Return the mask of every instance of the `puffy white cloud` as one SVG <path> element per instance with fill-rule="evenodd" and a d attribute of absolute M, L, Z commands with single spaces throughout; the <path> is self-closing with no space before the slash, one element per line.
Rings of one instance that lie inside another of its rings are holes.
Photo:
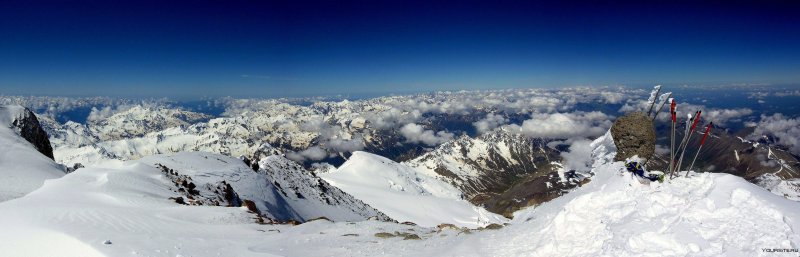
<path fill-rule="evenodd" d="M 338 125 L 332 125 L 327 123 L 321 119 L 315 119 L 309 120 L 300 124 L 300 129 L 309 132 L 314 132 L 318 134 L 321 141 L 325 141 L 343 134 L 342 127 Z"/>
<path fill-rule="evenodd" d="M 564 167 L 566 170 L 587 171 L 591 170 L 592 158 L 592 152 L 591 141 L 586 139 L 580 139 L 576 140 L 573 140 L 570 146 L 568 151 L 562 152 L 559 154 L 563 157 L 564 163 Z"/>
<path fill-rule="evenodd" d="M 406 138 L 407 142 L 416 143 L 422 143 L 430 146 L 434 146 L 453 139 L 454 134 L 447 132 L 443 131 L 435 132 L 432 130 L 427 130 L 423 128 L 423 126 L 413 123 L 409 123 L 404 126 L 400 129 L 400 133 Z"/>
<path fill-rule="evenodd" d="M 352 136 L 343 130 L 342 126 L 329 124 L 321 119 L 312 119 L 301 124 L 300 128 L 305 131 L 317 133 L 318 145 L 333 153 L 338 152 L 349 152 L 358 151 L 364 149 L 364 142 L 362 137 L 358 134 Z M 349 139 L 343 138 L 345 137 L 349 137 Z"/>
<path fill-rule="evenodd" d="M 98 122 L 113 115 L 113 111 L 111 107 L 106 106 L 101 109 L 97 109 L 96 107 L 92 107 L 91 111 L 87 119 L 88 122 Z"/>
<path fill-rule="evenodd" d="M 512 130 L 516 130 L 525 135 L 538 138 L 559 139 L 564 139 L 580 137 L 595 137 L 604 134 L 612 124 L 611 117 L 601 112 L 595 111 L 593 112 L 557 113 L 551 114 L 534 114 L 531 119 L 525 120 L 521 126 L 515 125 L 508 125 Z"/>
<path fill-rule="evenodd" d="M 405 111 L 401 109 L 396 108 L 392 108 L 387 110 L 378 112 L 374 112 L 362 113 L 370 123 L 373 126 L 380 129 L 392 129 L 404 124 L 412 123 L 417 121 L 422 115 L 422 111 L 418 110 Z"/>
<path fill-rule="evenodd" d="M 617 104 L 623 101 L 625 97 L 624 94 L 617 92 L 605 92 L 605 91 L 600 93 L 600 95 L 605 101 L 605 103 L 613 104 Z"/>
<path fill-rule="evenodd" d="M 478 121 L 473 123 L 477 131 L 481 134 L 491 130 L 507 123 L 508 119 L 501 115 L 495 114 L 486 114 L 486 117 Z"/>
<path fill-rule="evenodd" d="M 350 152 L 359 151 L 364 149 L 364 143 L 363 138 L 359 137 L 354 139 L 348 140 L 339 139 L 337 138 L 328 140 L 325 145 L 327 146 L 328 150 L 335 152 Z"/>
<path fill-rule="evenodd" d="M 788 148 L 793 154 L 800 154 L 800 119 L 787 117 L 780 113 L 778 113 L 770 116 L 762 115 L 760 120 L 756 126 L 755 129 L 749 138 L 755 140 L 760 138 L 763 136 L 769 136 L 774 138 L 775 142 Z"/>
<path fill-rule="evenodd" d="M 67 97 L 45 96 L 4 96 L 0 95 L 0 105 L 16 104 L 29 108 L 39 115 L 44 115 L 53 118 L 60 116 L 67 112 L 81 108 L 87 108 L 92 107 L 96 109 L 100 107 L 98 111 L 102 111 L 105 107 L 109 107 L 114 112 L 124 111 L 134 105 L 153 106 L 169 106 L 169 102 L 166 98 L 156 99 L 149 99 L 135 100 L 120 98 L 98 97 Z"/>
<path fill-rule="evenodd" d="M 753 114 L 752 110 L 748 108 L 738 108 L 736 109 L 717 109 L 703 110 L 701 115 L 704 120 L 713 122 L 716 124 L 726 124 L 729 122 L 734 121 Z"/>
<path fill-rule="evenodd" d="M 310 160 L 315 161 L 321 160 L 328 156 L 327 152 L 323 149 L 318 146 L 314 146 L 306 149 L 302 151 L 296 152 L 290 152 L 286 154 L 287 158 L 298 162 L 302 162 L 306 160 Z"/>
<path fill-rule="evenodd" d="M 766 155 L 762 154 L 758 154 L 756 157 L 759 161 L 760 165 L 767 167 L 772 167 L 774 168 L 779 166 L 780 164 L 779 162 L 774 160 L 770 160 Z"/>
<path fill-rule="evenodd" d="M 669 147 L 657 144 L 655 146 L 655 153 L 664 156 L 669 156 L 670 152 L 670 151 Z"/>
<path fill-rule="evenodd" d="M 702 110 L 701 118 L 705 122 L 713 122 L 716 124 L 724 126 L 730 122 L 735 122 L 754 113 L 753 109 L 745 108 L 725 109 L 713 108 L 709 108 L 703 105 L 697 105 L 686 103 L 679 103 L 677 105 L 676 111 L 679 122 L 684 121 L 690 114 L 693 115 L 697 110 Z M 663 122 L 669 122 L 671 116 L 669 113 L 669 107 L 665 105 L 665 106 L 657 118 L 658 121 Z M 619 111 L 626 112 L 634 109 L 624 107 Z"/>
<path fill-rule="evenodd" d="M 137 106 L 156 107 L 156 106 L 148 104 L 142 105 L 129 105 L 107 106 L 103 107 L 99 109 L 93 106 L 87 118 L 87 123 L 94 123 L 99 122 L 118 113 L 126 111 L 131 109 Z"/>

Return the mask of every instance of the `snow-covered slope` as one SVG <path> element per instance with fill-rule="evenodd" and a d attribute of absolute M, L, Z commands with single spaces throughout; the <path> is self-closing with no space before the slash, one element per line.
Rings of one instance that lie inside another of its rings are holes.
<path fill-rule="evenodd" d="M 216 188 L 223 187 L 218 191 L 223 192 L 226 184 L 230 184 L 233 192 L 242 201 L 253 201 L 260 214 L 269 219 L 277 221 L 293 220 L 303 222 L 314 218 L 325 217 L 334 221 L 358 221 L 373 217 L 388 221 L 386 216 L 360 201 L 330 185 L 292 161 L 277 155 L 266 157 L 259 162 L 260 169 L 256 172 L 239 159 L 210 153 L 195 152 L 191 153 L 180 153 L 173 155 L 156 155 L 143 158 L 141 163 L 168 170 L 177 174 L 181 180 L 189 180 L 194 183 L 198 195 L 212 195 Z M 188 198 L 191 194 L 183 194 Z M 192 202 L 187 198 L 185 202 Z M 218 202 L 225 202 L 221 198 Z"/>
<path fill-rule="evenodd" d="M 263 158 L 259 163 L 259 174 L 264 174 L 281 195 L 286 205 L 290 207 L 295 214 L 292 218 L 300 221 L 304 221 L 315 218 L 324 217 L 334 221 L 356 221 L 374 218 L 387 221 L 391 219 L 384 214 L 351 195 L 330 184 L 315 174 L 306 170 L 296 162 L 289 160 L 282 156 L 274 155 Z M 278 202 L 273 205 L 280 207 Z"/>
<path fill-rule="evenodd" d="M 177 253 L 194 256 L 215 255 L 241 255 L 246 247 L 238 239 L 242 237 L 255 236 L 261 233 L 247 227 L 254 223 L 256 216 L 243 208 L 229 208 L 210 206 L 187 206 L 177 204 L 168 198 L 179 196 L 160 169 L 140 162 L 128 162 L 113 168 L 82 168 L 59 179 L 51 181 L 38 190 L 20 199 L 0 204 L 0 252 L 10 256 L 173 256 Z M 111 240 L 109 246 L 102 243 L 107 240 Z"/>
<path fill-rule="evenodd" d="M 15 120 L 19 120 L 27 113 L 24 107 L 18 106 L 0 106 L 0 202 L 20 197 L 40 187 L 46 180 L 51 179 L 58 178 L 64 175 L 64 171 L 62 167 L 38 151 L 31 143 L 27 141 L 18 134 L 18 128 L 13 125 Z"/>
<path fill-rule="evenodd" d="M 622 162 L 613 162 L 613 142 L 607 135 L 593 142 L 595 160 L 592 181 L 568 194 L 539 206 L 517 212 L 511 225 L 500 231 L 492 231 L 482 235 L 469 237 L 442 251 L 437 255 L 469 256 L 762 256 L 771 254 L 762 249 L 796 249 L 800 243 L 800 238 L 795 231 L 800 229 L 800 204 L 775 195 L 738 177 L 728 174 L 694 173 L 688 178 L 681 177 L 666 183 L 643 184 L 640 180 L 626 171 Z"/>
<path fill-rule="evenodd" d="M 335 171 L 320 174 L 326 181 L 372 206 L 394 219 L 401 222 L 408 221 L 427 227 L 433 227 L 443 223 L 447 223 L 472 228 L 485 226 L 492 223 L 503 223 L 507 220 L 501 216 L 489 212 L 462 199 L 459 190 L 443 181 L 436 178 L 436 174 L 426 174 L 402 164 L 397 163 L 383 157 L 364 152 L 355 152 L 350 159 Z"/>
<path fill-rule="evenodd" d="M 85 168 L 47 183 L 41 188 L 22 198 L 0 204 L 0 254 L 14 256 L 398 256 L 774 256 L 763 249 L 796 249 L 800 243 L 800 204 L 773 194 L 738 177 L 726 174 L 701 173 L 663 183 L 644 184 L 624 170 L 622 162 L 612 162 L 614 154 L 613 140 L 606 135 L 593 143 L 593 174 L 591 181 L 563 196 L 538 206 L 518 211 L 509 225 L 496 230 L 436 230 L 379 221 L 343 222 L 313 221 L 296 226 L 255 224 L 256 216 L 243 207 L 191 206 L 178 204 L 168 198 L 181 195 L 159 166 L 136 161 L 121 163 L 115 167 Z M 375 192 L 384 197 L 383 206 L 399 206 L 399 211 L 420 211 L 427 207 L 448 208 L 457 194 L 419 172 L 408 170 L 381 158 L 360 153 L 350 165 L 325 174 L 343 173 L 346 182 L 362 192 Z M 195 182 L 220 177 L 214 170 L 238 166 L 237 160 L 190 154 L 191 158 L 181 156 L 159 157 L 158 162 L 191 175 Z M 411 235 L 418 236 L 420 240 L 403 240 Z M 234 177 L 225 175 L 225 179 L 234 185 Z"/>

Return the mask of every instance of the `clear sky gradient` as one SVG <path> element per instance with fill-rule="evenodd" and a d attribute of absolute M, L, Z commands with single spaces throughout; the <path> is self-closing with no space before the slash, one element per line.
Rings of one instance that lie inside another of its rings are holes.
<path fill-rule="evenodd" d="M 404 92 L 438 90 L 669 83 L 757 83 L 792 84 L 800 82 L 800 3 L 774 1 L 701 3 L 668 1 L 623 4 L 599 2 L 469 1 L 319 1 L 31 1 L 4 1 L 0 7 L 0 94 L 147 96 L 276 96 Z"/>

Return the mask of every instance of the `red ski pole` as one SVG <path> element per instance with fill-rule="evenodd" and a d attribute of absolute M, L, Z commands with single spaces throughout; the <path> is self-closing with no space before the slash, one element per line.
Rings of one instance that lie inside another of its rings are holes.
<path fill-rule="evenodd" d="M 676 116 L 676 102 L 674 98 L 671 99 L 670 111 L 672 120 L 671 135 L 671 151 L 669 169 L 671 179 L 673 176 L 673 168 L 675 156 L 674 145 L 675 147 L 675 124 L 677 119 Z"/>
<path fill-rule="evenodd" d="M 709 123 L 702 138 L 700 142 L 700 145 L 694 158 L 689 168 L 686 173 L 686 177 L 688 177 L 689 171 L 690 170 L 692 169 L 695 162 L 698 156 L 710 131 L 713 126 L 713 122 Z"/>

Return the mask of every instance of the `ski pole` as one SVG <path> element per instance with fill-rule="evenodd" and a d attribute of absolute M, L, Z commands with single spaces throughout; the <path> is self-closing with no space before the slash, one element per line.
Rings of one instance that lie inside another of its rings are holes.
<path fill-rule="evenodd" d="M 693 167 L 698 156 L 711 129 L 713 125 L 713 122 L 710 122 L 707 126 L 706 130 L 700 142 L 700 146 L 699 146 L 695 156 L 688 169 L 687 170 L 685 177 L 688 177 L 689 171 L 692 170 Z"/>
<path fill-rule="evenodd" d="M 691 118 L 697 115 L 697 111 L 694 116 L 689 116 L 688 121 L 687 121 L 685 126 L 684 127 L 684 136 L 679 143 L 677 148 L 676 149 L 676 156 L 680 154 L 679 153 L 683 148 L 686 141 L 686 138 L 689 134 L 689 121 L 690 121 L 694 120 Z"/>
<path fill-rule="evenodd" d="M 687 134 L 685 137 L 685 141 L 683 144 L 683 148 L 681 151 L 680 157 L 678 161 L 676 169 L 678 169 L 682 166 L 682 162 L 687 148 L 692 135 L 694 132 L 696 126 L 701 117 L 701 112 L 703 111 L 698 111 L 693 119 L 693 121 L 692 125 Z"/>
<path fill-rule="evenodd" d="M 693 132 L 696 125 L 699 119 L 695 119 L 700 116 L 700 111 L 697 111 L 694 116 L 690 116 L 692 117 L 688 119 L 693 122 L 693 124 L 690 130 L 690 127 L 688 121 L 685 127 L 684 136 L 681 141 L 676 151 L 676 156 L 678 152 L 684 151 L 684 150 L 688 144 L 688 140 L 691 136 L 691 132 Z"/>
<path fill-rule="evenodd" d="M 673 175 L 673 169 L 675 154 L 674 148 L 675 140 L 675 134 L 676 112 L 676 103 L 674 98 L 671 98 L 670 112 L 672 116 L 671 115 L 672 120 L 671 129 L 671 147 L 670 152 L 671 150 L 670 161 L 669 169 L 670 175 L 670 179 L 672 179 Z"/>
<path fill-rule="evenodd" d="M 670 98 L 672 95 L 671 91 L 670 93 L 667 94 L 666 98 L 659 107 L 655 113 L 652 120 L 654 123 L 656 119 L 659 114 L 663 108 L 670 99 Z"/>
<path fill-rule="evenodd" d="M 651 95 L 651 96 L 653 99 L 650 105 L 647 115 L 649 117 L 651 113 L 656 102 L 657 100 L 658 102 L 658 95 L 660 91 L 661 87 L 662 86 L 658 85 L 657 86 L 655 94 Z"/>

